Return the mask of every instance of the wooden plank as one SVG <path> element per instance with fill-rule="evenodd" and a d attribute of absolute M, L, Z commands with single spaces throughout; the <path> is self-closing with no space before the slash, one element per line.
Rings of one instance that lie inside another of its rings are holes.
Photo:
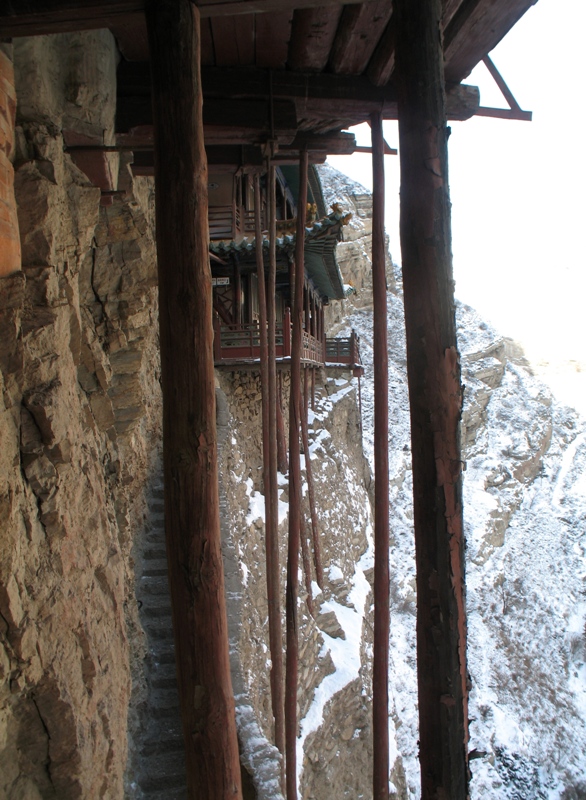
<path fill-rule="evenodd" d="M 351 5 L 344 8 L 332 48 L 329 63 L 330 68 L 334 73 L 359 75 L 363 73 L 386 26 L 391 16 L 392 10 L 392 4 L 387 0 L 371 0 L 361 5 Z"/>
<path fill-rule="evenodd" d="M 506 3 L 489 3 L 478 0 L 468 0 L 463 2 L 444 32 L 445 72 L 446 80 L 458 83 L 470 74 L 475 65 L 487 55 L 537 0 L 512 0 Z"/>
<path fill-rule="evenodd" d="M 215 66 L 215 57 L 213 40 L 210 19 L 201 20 L 201 64 L 207 66 Z"/>
<path fill-rule="evenodd" d="M 396 32 L 395 21 L 392 16 L 380 40 L 377 45 L 367 69 L 367 76 L 372 83 L 377 86 L 383 86 L 388 83 L 393 72 L 395 61 L 395 42 Z"/>
<path fill-rule="evenodd" d="M 288 45 L 291 33 L 292 10 L 263 14 L 258 16 L 256 21 L 255 62 L 258 67 L 272 69 L 283 69 L 286 65 L 288 50 Z"/>
<path fill-rule="evenodd" d="M 401 208 L 400 225 L 411 425 L 417 600 L 417 660 L 419 699 L 419 749 L 422 800 L 433 800 L 442 797 L 459 800 L 468 799 L 468 727 L 462 486 L 459 424 L 462 398 L 456 334 L 452 263 L 446 115 L 445 110 L 440 0 L 394 0 L 397 23 L 397 58 L 395 78 L 399 95 L 399 146 L 401 170 Z"/>
<path fill-rule="evenodd" d="M 342 6 L 337 7 L 324 7 L 309 9 L 296 9 L 293 16 L 292 31 L 288 57 L 288 63 L 291 69 L 321 72 L 326 67 L 340 17 L 342 13 Z"/>
<path fill-rule="evenodd" d="M 137 14 L 122 21 L 111 25 L 111 30 L 116 39 L 120 51 L 126 60 L 132 62 L 147 62 L 149 59 L 149 54 L 148 37 L 145 20 L 142 15 Z"/>
<path fill-rule="evenodd" d="M 212 800 L 242 797 L 239 758 L 229 660 L 219 510 L 211 280 L 208 250 L 207 170 L 202 123 L 202 90 L 199 69 L 200 52 L 199 13 L 189 0 L 148 0 L 147 19 L 151 56 L 156 152 L 156 215 L 163 414 L 165 525 L 177 673 L 186 755 L 189 800 Z"/>
<path fill-rule="evenodd" d="M 210 20 L 215 54 L 215 62 L 217 66 L 250 66 L 255 64 L 255 18 L 253 14 L 236 17 L 216 17 Z"/>

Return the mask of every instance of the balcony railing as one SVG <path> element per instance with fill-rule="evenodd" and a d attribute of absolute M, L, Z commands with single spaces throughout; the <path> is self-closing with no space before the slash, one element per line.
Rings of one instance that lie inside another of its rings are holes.
<path fill-rule="evenodd" d="M 326 338 L 326 355 L 325 357 L 326 365 L 347 365 L 353 368 L 355 372 L 358 370 L 363 371 L 359 349 L 359 338 L 353 330 L 351 336 L 347 338 Z"/>
<path fill-rule="evenodd" d="M 249 363 L 260 359 L 260 333 L 258 323 L 225 325 L 221 325 L 216 317 L 214 323 L 214 360 L 217 365 L 226 364 Z M 353 332 L 351 337 L 339 339 L 332 338 L 326 339 L 324 360 L 324 343 L 307 332 L 302 331 L 302 361 L 307 363 L 348 366 L 355 370 L 362 370 L 359 351 L 359 337 Z M 276 358 L 281 359 L 291 358 L 292 329 L 289 309 L 285 309 L 283 323 L 276 323 Z"/>

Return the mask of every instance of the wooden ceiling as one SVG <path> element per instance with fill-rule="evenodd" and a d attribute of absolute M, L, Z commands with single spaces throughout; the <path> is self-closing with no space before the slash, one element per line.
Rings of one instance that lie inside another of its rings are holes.
<path fill-rule="evenodd" d="M 211 145 L 259 145 L 269 136 L 269 101 L 272 97 L 275 139 L 294 152 L 300 136 L 330 136 L 314 149 L 318 152 L 352 152 L 348 139 L 332 141 L 331 135 L 367 119 L 372 111 L 382 109 L 385 119 L 397 118 L 397 109 L 393 78 L 395 55 L 395 35 L 392 0 L 368 0 L 359 3 L 339 0 L 198 0 L 201 18 L 205 141 Z M 112 29 L 124 59 L 119 70 L 119 113 L 117 129 L 125 143 L 148 143 L 151 130 L 149 56 L 142 0 L 4 0 L 0 6 L 0 38 L 105 27 Z M 477 112 L 479 101 L 477 90 L 459 84 L 537 0 L 443 0 L 443 30 L 449 119 L 465 119 Z"/>

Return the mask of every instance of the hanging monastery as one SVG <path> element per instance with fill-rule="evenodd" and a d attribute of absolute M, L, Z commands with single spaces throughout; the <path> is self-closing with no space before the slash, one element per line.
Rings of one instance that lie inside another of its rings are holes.
<path fill-rule="evenodd" d="M 384 218 L 384 156 L 393 153 L 382 136 L 382 120 L 399 119 L 401 177 L 401 235 L 413 460 L 421 784 L 422 798 L 465 799 L 469 787 L 465 599 L 459 437 L 461 386 L 454 317 L 447 162 L 447 122 L 480 114 L 528 120 L 487 55 L 535 0 L 366 0 L 227 0 L 4 0 L 0 5 L 0 437 L 0 796 L 8 798 L 264 798 L 389 797 L 389 779 L 400 785 L 400 765 L 388 761 L 389 542 L 386 293 Z M 357 336 L 329 336 L 334 306 L 346 297 L 336 253 L 358 207 L 326 206 L 316 168 L 329 155 L 361 151 L 347 127 L 368 121 L 372 132 L 373 196 L 369 209 L 375 337 L 374 570 L 367 571 L 374 637 L 361 648 L 356 677 L 337 712 L 351 727 L 328 720 L 299 747 L 300 726 L 319 683 L 334 670 L 321 655 L 321 635 L 343 636 L 331 614 L 318 614 L 312 584 L 339 595 L 343 577 L 331 568 L 333 555 L 356 564 L 368 547 L 369 519 L 347 508 L 345 538 L 327 533 L 324 510 L 333 494 L 363 493 L 363 507 L 369 507 L 369 480 L 348 468 L 334 479 L 311 453 L 324 429 L 360 462 L 359 381 L 363 373 Z M 462 81 L 484 59 L 510 107 L 504 110 L 481 107 L 478 90 Z M 336 384 L 350 387 L 346 394 L 326 421 L 327 392 Z M 264 513 L 249 520 L 241 511 L 263 495 Z"/>

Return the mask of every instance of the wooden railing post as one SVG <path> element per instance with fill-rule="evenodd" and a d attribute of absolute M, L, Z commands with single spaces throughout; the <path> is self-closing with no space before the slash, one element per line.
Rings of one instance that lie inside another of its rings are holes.
<path fill-rule="evenodd" d="M 451 234 L 445 98 L 441 28 L 442 0 L 396 0 L 396 81 L 398 101 L 401 178 L 401 210 L 400 225 L 411 424 L 415 539 L 417 579 L 417 658 L 419 697 L 421 791 L 423 800 L 440 797 L 461 800 L 468 798 L 468 733 L 464 559 L 461 464 L 459 430 L 462 397 L 456 335 L 451 248 Z"/>
<path fill-rule="evenodd" d="M 207 166 L 203 134 L 199 10 L 190 0 L 147 0 L 145 7 L 150 51 L 155 149 L 156 217 L 163 417 L 165 528 L 178 686 L 184 736 L 189 800 L 238 800 L 241 796 L 241 775 L 230 672 L 219 511 L 211 273 L 208 248 Z"/>

